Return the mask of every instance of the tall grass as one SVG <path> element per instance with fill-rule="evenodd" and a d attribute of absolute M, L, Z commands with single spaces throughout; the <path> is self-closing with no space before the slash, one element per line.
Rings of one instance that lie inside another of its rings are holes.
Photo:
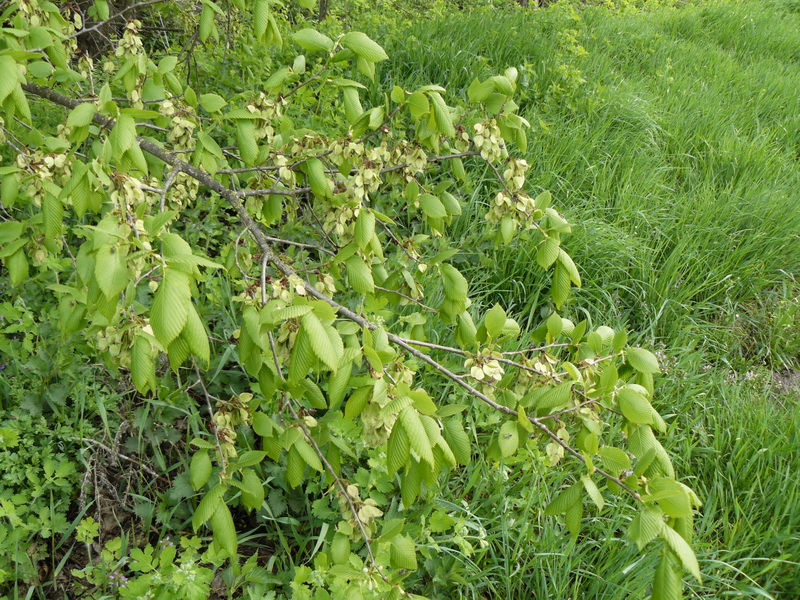
<path fill-rule="evenodd" d="M 689 585 L 691 598 L 800 598 L 800 416 L 796 396 L 786 398 L 773 388 L 769 370 L 797 363 L 800 353 L 796 279 L 800 263 L 800 4 L 795 0 L 763 2 L 709 3 L 642 13 L 587 8 L 579 14 L 560 8 L 528 12 L 466 15 L 417 23 L 409 31 L 387 31 L 382 41 L 394 62 L 382 72 L 405 89 L 435 81 L 454 91 L 510 65 L 519 67 L 522 112 L 533 123 L 547 125 L 532 136 L 528 154 L 530 184 L 551 191 L 577 228 L 566 244 L 583 273 L 585 286 L 567 310 L 570 316 L 631 328 L 645 341 L 662 343 L 672 362 L 657 391 L 657 407 L 671 422 L 667 449 L 706 503 L 696 522 L 696 542 L 705 583 Z M 515 481 L 504 481 L 502 467 L 480 463 L 440 497 L 450 508 L 468 496 L 476 518 L 487 531 L 487 549 L 477 557 L 452 553 L 448 559 L 468 574 L 469 586 L 444 578 L 428 585 L 440 597 L 645 598 L 649 592 L 634 550 L 623 540 L 619 522 L 602 515 L 584 518 L 588 535 L 574 548 L 554 523 L 539 516 L 546 499 L 545 472 L 534 469 Z M 498 249 L 483 262 L 467 254 L 459 268 L 471 271 L 477 300 L 487 304 L 503 298 L 507 308 L 525 323 L 537 321 L 547 283 L 532 265 L 532 249 L 522 241 L 511 249 Z M 474 246 L 474 221 L 485 213 L 490 184 L 476 176 L 466 194 L 470 199 L 458 232 Z M 585 83 L 567 82 L 566 96 L 548 92 L 559 81 L 561 63 L 579 69 Z M 565 49 L 562 32 L 573 29 L 587 52 L 583 58 Z"/>

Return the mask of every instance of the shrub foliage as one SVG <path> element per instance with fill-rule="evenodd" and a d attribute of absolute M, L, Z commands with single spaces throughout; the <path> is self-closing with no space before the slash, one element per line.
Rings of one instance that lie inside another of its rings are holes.
<path fill-rule="evenodd" d="M 626 533 L 633 542 L 660 554 L 652 598 L 679 598 L 682 569 L 700 578 L 690 541 L 696 494 L 677 480 L 669 457 L 655 435 L 667 427 L 651 403 L 658 364 L 652 352 L 628 345 L 626 332 L 569 321 L 558 313 L 581 276 L 562 243 L 572 229 L 545 191 L 532 192 L 525 179 L 528 123 L 515 111 L 516 69 L 470 84 L 467 105 L 456 104 L 442 86 L 381 90 L 374 80 L 387 53 L 361 31 L 328 35 L 303 23 L 301 7 L 291 10 L 293 26 L 270 0 L 198 3 L 198 15 L 178 15 L 191 30 L 170 40 L 143 38 L 140 20 L 123 21 L 144 1 L 114 14 L 105 0 L 87 7 L 36 0 L 4 2 L 0 35 L 0 100 L 4 138 L 0 251 L 12 303 L 36 296 L 48 298 L 43 316 L 55 323 L 65 345 L 102 364 L 147 403 L 181 405 L 190 412 L 188 481 L 174 497 L 191 510 L 182 526 L 211 537 L 205 561 L 250 574 L 259 557 L 240 538 L 247 530 L 276 526 L 288 495 L 307 497 L 319 533 L 317 545 L 286 560 L 292 565 L 291 598 L 401 598 L 423 589 L 416 572 L 431 532 L 459 535 L 457 519 L 424 506 L 447 477 L 479 454 L 511 466 L 531 460 L 568 472 L 573 483 L 554 491 L 544 514 L 561 515 L 572 538 L 578 540 L 585 506 L 636 506 Z M 550 280 L 550 298 L 541 323 L 518 324 L 501 306 L 472 305 L 469 282 L 460 271 L 462 242 L 447 235 L 469 192 L 486 205 L 485 221 L 473 224 L 491 244 L 513 246 L 521 235 L 537 246 L 535 269 Z M 269 76 L 232 93 L 223 78 L 192 78 L 191 43 L 273 49 Z M 80 40 L 102 29 L 114 42 L 90 57 Z M 158 568 L 149 545 L 130 566 L 144 574 Z M 284 550 L 305 546 L 297 529 L 287 529 Z M 189 595 L 202 598 L 212 577 L 206 571 Z M 159 551 L 171 566 L 176 550 Z"/>

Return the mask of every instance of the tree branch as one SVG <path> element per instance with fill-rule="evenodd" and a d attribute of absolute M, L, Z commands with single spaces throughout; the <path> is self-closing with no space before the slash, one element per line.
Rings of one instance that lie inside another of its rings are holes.
<path fill-rule="evenodd" d="M 242 204 L 240 195 L 219 183 L 211 174 L 176 157 L 156 144 L 141 137 L 137 137 L 137 141 L 142 149 L 157 158 L 174 167 L 178 167 L 186 174 L 196 179 L 230 203 L 263 252 L 265 259 L 286 277 L 297 276 L 295 270 L 278 258 L 273 251 L 269 241 L 262 229 Z M 496 410 L 517 418 L 518 412 L 495 401 L 435 360 L 412 346 L 411 341 L 387 331 L 388 340 L 441 373 L 471 394 Z M 328 304 L 336 309 L 342 316 L 374 331 L 380 327 L 318 291 L 312 284 L 304 280 L 303 284 L 308 294 Z M 75 108 L 79 102 L 44 86 L 28 83 L 22 85 L 26 91 L 68 108 Z M 561 439 L 539 418 L 527 416 L 532 425 L 571 455 L 583 463 L 588 463 L 583 455 Z M 625 484 L 622 480 L 594 466 L 594 471 L 625 490 L 637 500 L 642 500 L 639 493 Z M 94 121 L 106 128 L 112 128 L 114 119 L 95 113 Z M 463 153 L 451 157 L 467 155 Z"/>

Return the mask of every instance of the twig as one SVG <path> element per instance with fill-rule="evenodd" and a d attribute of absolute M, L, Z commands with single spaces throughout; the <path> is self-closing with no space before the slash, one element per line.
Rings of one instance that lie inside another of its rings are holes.
<path fill-rule="evenodd" d="M 97 446 L 112 455 L 139 466 L 144 471 L 150 475 L 168 482 L 169 480 L 155 471 L 139 460 L 120 453 L 114 450 L 110 447 L 94 439 L 79 437 L 72 437 L 71 440 L 79 441 Z"/>
<path fill-rule="evenodd" d="M 126 7 L 115 14 L 110 16 L 107 20 L 100 21 L 89 27 L 87 27 L 67 37 L 67 40 L 75 38 L 95 30 L 112 21 L 120 17 L 124 14 L 134 9 L 162 2 L 165 0 L 144 0 L 146 1 L 139 2 Z"/>
<path fill-rule="evenodd" d="M 220 458 L 221 472 L 224 477 L 226 471 L 227 465 L 224 453 L 223 453 L 216 426 L 214 423 L 214 413 L 211 401 L 212 396 L 209 393 L 203 381 L 197 362 L 195 361 L 194 367 L 200 385 L 204 395 L 212 426 L 212 432 L 214 436 L 218 453 Z"/>

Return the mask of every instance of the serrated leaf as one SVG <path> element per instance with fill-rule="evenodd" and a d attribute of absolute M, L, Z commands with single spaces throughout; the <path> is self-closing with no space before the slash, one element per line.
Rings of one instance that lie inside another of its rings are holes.
<path fill-rule="evenodd" d="M 581 288 L 581 279 L 577 268 L 569 255 L 562 249 L 559 250 L 558 260 L 559 264 L 563 266 L 568 275 L 570 280 L 576 287 Z"/>
<path fill-rule="evenodd" d="M 182 334 L 188 345 L 191 352 L 199 359 L 206 363 L 210 361 L 210 350 L 207 331 L 194 306 L 190 303 L 187 310 L 187 320 Z"/>
<path fill-rule="evenodd" d="M 512 456 L 517 450 L 519 446 L 519 437 L 517 425 L 515 421 L 506 421 L 502 425 L 498 434 L 498 444 L 502 457 L 505 458 Z"/>
<path fill-rule="evenodd" d="M 682 580 L 680 572 L 676 565 L 674 555 L 665 547 L 660 559 L 654 576 L 650 600 L 680 600 L 682 597 Z"/>
<path fill-rule="evenodd" d="M 302 326 L 309 340 L 313 352 L 331 371 L 335 372 L 338 368 L 342 355 L 341 349 L 335 347 L 318 317 L 312 312 L 308 312 L 301 319 Z M 335 335 L 339 334 L 334 331 Z"/>
<path fill-rule="evenodd" d="M 408 438 L 406 433 L 402 426 L 395 425 L 392 429 L 388 440 L 387 451 L 387 469 L 389 476 L 403 469 L 408 461 L 410 446 Z"/>
<path fill-rule="evenodd" d="M 117 160 L 121 159 L 124 154 L 129 151 L 136 142 L 136 126 L 134 118 L 129 115 L 121 114 L 117 119 L 109 137 L 111 144 L 114 156 Z"/>
<path fill-rule="evenodd" d="M 535 408 L 539 411 L 545 412 L 564 407 L 568 404 L 571 398 L 572 386 L 572 382 L 567 382 L 552 387 L 541 393 L 537 394 L 537 398 Z"/>
<path fill-rule="evenodd" d="M 237 144 L 242 161 L 248 166 L 254 164 L 258 156 L 258 145 L 256 140 L 255 127 L 251 120 L 239 119 L 236 124 L 237 130 Z"/>
<path fill-rule="evenodd" d="M 545 516 L 554 516 L 560 514 L 565 513 L 569 507 L 576 503 L 580 503 L 582 486 L 580 482 L 576 482 L 567 488 L 561 491 L 546 507 L 544 511 Z"/>
<path fill-rule="evenodd" d="M 632 519 L 627 531 L 627 535 L 638 547 L 640 551 L 651 541 L 660 535 L 662 531 L 666 526 L 663 519 L 663 513 L 656 507 L 646 507 Z"/>
<path fill-rule="evenodd" d="M 437 92 L 430 92 L 429 96 L 432 102 L 434 114 L 434 118 L 439 132 L 448 137 L 453 137 L 455 134 L 455 129 L 453 125 L 452 118 L 450 111 L 441 95 Z"/>
<path fill-rule="evenodd" d="M 190 276 L 178 270 L 167 268 L 161 283 L 156 291 L 150 314 L 152 328 L 157 339 L 165 347 L 178 337 L 185 326 L 188 318 L 188 313 L 191 303 L 191 295 Z"/>
<path fill-rule="evenodd" d="M 449 264 L 445 263 L 439 266 L 442 277 L 443 289 L 445 297 L 456 302 L 462 302 L 466 300 L 468 293 L 468 283 L 466 279 L 456 268 Z"/>
<path fill-rule="evenodd" d="M 348 536 L 337 532 L 334 536 L 330 549 L 332 564 L 339 565 L 346 565 L 350 556 L 350 541 Z"/>
<path fill-rule="evenodd" d="M 334 47 L 334 43 L 330 38 L 319 32 L 310 28 L 305 28 L 296 32 L 291 36 L 293 40 L 305 50 L 311 52 L 331 51 Z"/>
<path fill-rule="evenodd" d="M 96 111 L 96 106 L 91 102 L 86 102 L 80 104 L 71 111 L 67 119 L 66 125 L 70 128 L 84 127 L 90 124 Z"/>
<path fill-rule="evenodd" d="M 355 224 L 354 233 L 355 240 L 359 247 L 364 250 L 369 246 L 375 233 L 375 216 L 369 209 L 363 208 L 360 211 Z"/>
<path fill-rule="evenodd" d="M 236 560 L 238 544 L 237 535 L 230 510 L 224 502 L 220 502 L 210 519 L 210 523 L 213 534 L 214 542 L 229 553 L 233 560 Z"/>
<path fill-rule="evenodd" d="M 659 373 L 660 370 L 657 358 L 648 350 L 641 348 L 629 348 L 625 354 L 628 364 L 636 370 L 642 373 Z"/>
<path fill-rule="evenodd" d="M 616 475 L 623 471 L 632 469 L 630 459 L 622 449 L 608 446 L 603 446 L 598 451 L 604 468 L 612 473 Z"/>
<path fill-rule="evenodd" d="M 393 568 L 404 569 L 412 571 L 417 570 L 417 563 L 415 553 L 415 546 L 410 537 L 402 535 L 398 535 L 393 537 L 390 543 L 390 563 Z"/>
<path fill-rule="evenodd" d="M 622 413 L 631 423 L 650 425 L 653 423 L 653 410 L 648 400 L 642 395 L 630 388 L 626 387 L 618 390 L 616 395 L 619 406 Z"/>
<path fill-rule="evenodd" d="M 381 46 L 369 38 L 366 34 L 359 32 L 350 32 L 341 37 L 341 44 L 350 50 L 356 55 L 370 62 L 380 62 L 389 58 Z"/>
<path fill-rule="evenodd" d="M 599 510 L 603 509 L 605 503 L 602 495 L 596 484 L 594 482 L 587 474 L 581 474 L 581 481 L 587 493 Z"/>
<path fill-rule="evenodd" d="M 193 489 L 197 491 L 201 489 L 208 481 L 212 472 L 212 465 L 208 450 L 198 450 L 192 457 L 190 465 L 190 479 Z"/>
<path fill-rule="evenodd" d="M 551 295 L 556 306 L 556 307 L 560 309 L 569 297 L 570 281 L 569 275 L 566 270 L 559 261 L 554 269 L 551 290 Z"/>
<path fill-rule="evenodd" d="M 670 517 L 679 518 L 688 518 L 692 516 L 691 500 L 688 493 L 687 489 L 678 482 L 670 478 L 664 477 L 654 477 L 648 484 L 648 489 L 650 493 L 643 498 L 647 502 L 657 502 L 661 510 Z"/>
<path fill-rule="evenodd" d="M 673 529 L 665 524 L 662 529 L 661 534 L 662 537 L 683 566 L 696 578 L 698 582 L 702 581 L 698 562 L 694 552 L 687 542 Z"/>
<path fill-rule="evenodd" d="M 328 183 L 328 179 L 325 173 L 325 167 L 321 160 L 317 158 L 311 158 L 306 161 L 306 172 L 309 185 L 312 189 L 312 191 L 317 197 L 326 198 L 331 195 L 330 189 Z"/>
<path fill-rule="evenodd" d="M 264 502 L 265 493 L 263 483 L 253 469 L 245 469 L 242 473 L 241 489 L 242 493 L 242 502 L 248 509 L 259 510 Z"/>
<path fill-rule="evenodd" d="M 436 219 L 447 217 L 447 212 L 444 206 L 440 200 L 431 194 L 425 193 L 419 196 L 418 201 L 422 212 L 428 217 Z"/>
<path fill-rule="evenodd" d="M 286 477 L 290 487 L 295 488 L 299 486 L 302 482 L 306 464 L 301 457 L 295 446 L 293 446 L 288 450 L 287 458 Z"/>
<path fill-rule="evenodd" d="M 560 243 L 556 238 L 551 236 L 546 238 L 540 243 L 537 251 L 536 260 L 539 265 L 544 269 L 547 270 L 555 263 L 559 256 L 560 248 Z"/>
<path fill-rule="evenodd" d="M 52 243 L 55 240 L 61 237 L 63 221 L 64 206 L 58 196 L 47 192 L 43 201 L 42 208 L 45 241 L 45 245 L 48 246 L 48 242 Z M 55 246 L 51 249 L 55 250 Z"/>
<path fill-rule="evenodd" d="M 466 433 L 460 420 L 456 418 L 442 420 L 443 429 L 442 434 L 445 440 L 450 447 L 454 456 L 459 464 L 466 465 L 470 462 L 471 454 L 471 448 L 469 436 Z"/>
<path fill-rule="evenodd" d="M 9 273 L 9 279 L 13 287 L 17 286 L 27 280 L 29 271 L 29 265 L 24 249 L 20 249 L 4 258 L 3 261 Z"/>
<path fill-rule="evenodd" d="M 131 358 L 131 378 L 138 391 L 143 394 L 155 389 L 155 362 L 151 342 L 143 335 L 137 335 L 132 351 Z"/>
<path fill-rule="evenodd" d="M 303 439 L 298 439 L 293 446 L 297 451 L 303 461 L 316 471 L 321 472 L 323 471 L 323 466 L 321 461 L 316 452 L 310 444 L 310 443 Z"/>
<path fill-rule="evenodd" d="M 315 353 L 312 347 L 311 342 L 305 330 L 301 328 L 295 340 L 295 344 L 292 349 L 288 375 L 289 382 L 293 384 L 299 383 L 309 372 L 314 365 L 315 361 Z"/>
<path fill-rule="evenodd" d="M 374 289 L 374 282 L 371 270 L 365 262 L 360 256 L 354 255 L 349 258 L 345 261 L 347 268 L 347 273 L 349 282 L 354 291 L 361 294 L 373 293 Z"/>
<path fill-rule="evenodd" d="M 417 410 L 411 406 L 407 406 L 400 413 L 398 417 L 398 422 L 404 429 L 409 441 L 410 446 L 417 454 L 420 458 L 428 463 L 432 468 L 434 465 L 434 459 L 430 442 Z"/>
<path fill-rule="evenodd" d="M 418 119 L 426 115 L 429 111 L 430 107 L 428 99 L 426 95 L 420 92 L 414 92 L 408 97 L 407 104 L 411 113 L 414 118 Z"/>
<path fill-rule="evenodd" d="M 488 334 L 494 339 L 498 338 L 502 335 L 505 325 L 507 317 L 505 310 L 498 304 L 495 304 L 487 313 L 484 319 L 484 325 Z"/>
<path fill-rule="evenodd" d="M 120 251 L 120 247 L 115 244 L 108 244 L 100 246 L 95 255 L 95 268 L 94 272 L 98 285 L 108 299 L 115 299 L 119 294 L 127 285 L 129 281 L 129 273 L 125 258 Z"/>
<path fill-rule="evenodd" d="M 227 489 L 225 485 L 219 484 L 204 495 L 194 512 L 192 519 L 192 525 L 195 532 L 205 523 L 209 520 L 217 509 L 219 505 L 224 504 L 223 497 Z"/>
<path fill-rule="evenodd" d="M 207 112 L 212 113 L 217 112 L 227 105 L 227 101 L 219 95 L 211 93 L 200 95 L 199 102 L 200 104 Z"/>

